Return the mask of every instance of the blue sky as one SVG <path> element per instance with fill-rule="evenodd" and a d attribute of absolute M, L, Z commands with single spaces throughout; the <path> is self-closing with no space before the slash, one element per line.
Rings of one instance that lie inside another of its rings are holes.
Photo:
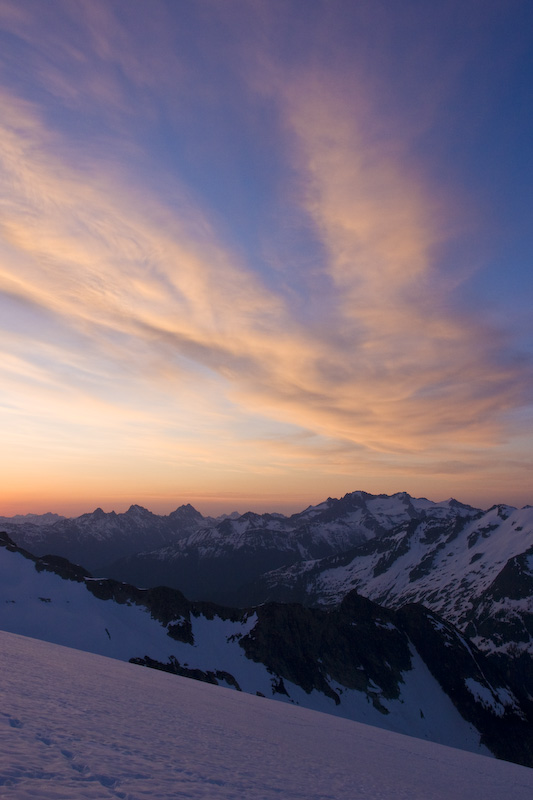
<path fill-rule="evenodd" d="M 403 490 L 437 500 L 453 495 L 477 505 L 531 503 L 532 343 L 533 161 L 532 146 L 533 8 L 529 2 L 305 2 L 273 2 L 195 1 L 43 2 L 0 0 L 0 153 L 2 226 L 0 230 L 0 422 L 3 432 L 2 513 L 54 510 L 77 514 L 96 505 L 119 510 L 136 501 L 161 512 L 188 500 L 204 511 L 295 509 L 355 489 L 387 493 Z"/>

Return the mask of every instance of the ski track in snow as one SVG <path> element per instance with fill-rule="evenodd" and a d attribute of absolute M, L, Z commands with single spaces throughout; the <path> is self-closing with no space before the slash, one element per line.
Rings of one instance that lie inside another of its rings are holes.
<path fill-rule="evenodd" d="M 450 800 L 528 800 L 533 794 L 533 770 L 370 727 L 362 724 L 179 677 L 9 633 L 0 632 L 0 797 L 18 800 L 75 800 L 209 798 L 215 800 L 268 800 L 283 798 L 290 800 Z"/>

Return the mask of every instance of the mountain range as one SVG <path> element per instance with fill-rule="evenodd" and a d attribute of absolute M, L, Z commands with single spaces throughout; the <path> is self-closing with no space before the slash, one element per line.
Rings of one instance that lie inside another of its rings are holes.
<path fill-rule="evenodd" d="M 401 493 L 390 496 L 355 491 L 339 499 L 330 499 L 289 517 L 279 514 L 235 514 L 217 518 L 205 517 L 188 504 L 163 517 L 136 505 L 123 514 L 98 510 L 70 520 L 52 515 L 0 519 L 0 525 L 19 545 L 40 556 L 53 552 L 87 568 L 91 573 L 145 587 L 164 585 L 181 590 L 190 600 L 204 600 L 232 606 L 247 607 L 273 600 L 334 609 L 352 589 L 381 605 L 396 609 L 407 603 L 421 603 L 454 624 L 488 655 L 521 666 L 526 682 L 533 644 L 533 508 L 496 505 L 487 510 L 477 509 L 452 499 L 439 503 Z M 533 698 L 533 677 L 528 688 Z"/>
<path fill-rule="evenodd" d="M 396 610 L 385 608 L 351 590 L 332 608 L 313 608 L 294 603 L 267 602 L 254 608 L 228 608 L 208 602 L 188 601 L 180 591 L 168 587 L 140 588 L 110 579 L 92 577 L 87 571 L 58 556 L 34 556 L 2 534 L 0 552 L 0 627 L 6 631 L 33 637 L 250 693 L 274 698 L 399 732 L 533 766 L 533 702 L 523 688 L 443 617 L 413 602 Z"/>
<path fill-rule="evenodd" d="M 360 613 L 364 602 L 373 601 L 388 624 L 399 626 L 412 645 L 417 631 L 404 629 L 406 607 L 411 617 L 422 605 L 439 623 L 417 622 L 431 633 L 435 625 L 454 626 L 450 628 L 509 683 L 526 718 L 533 699 L 533 508 L 496 505 L 484 511 L 452 499 L 439 503 L 401 493 L 389 496 L 355 491 L 339 499 L 329 499 L 294 515 L 237 513 L 216 518 L 205 517 L 188 504 L 163 517 L 135 505 L 122 515 L 100 509 L 70 520 L 53 514 L 0 518 L 0 529 L 4 528 L 18 545 L 39 557 L 55 554 L 87 568 L 84 580 L 93 575 L 147 589 L 163 586 L 182 592 L 191 603 L 213 603 L 231 608 L 230 616 L 237 618 L 247 608 L 276 608 L 274 628 L 288 608 L 300 619 L 297 624 L 313 630 L 317 619 L 326 614 L 328 628 L 356 597 Z M 292 674 L 267 661 L 284 645 L 276 633 L 261 657 L 282 681 Z M 127 656 L 169 669 L 169 660 L 149 652 Z M 296 684 L 312 691 L 325 686 L 316 675 L 312 680 L 299 676 Z M 303 652 L 300 660 L 315 664 L 322 654 Z"/>

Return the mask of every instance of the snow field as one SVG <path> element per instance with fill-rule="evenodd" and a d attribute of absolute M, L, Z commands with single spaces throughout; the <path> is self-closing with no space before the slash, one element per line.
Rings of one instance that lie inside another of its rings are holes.
<path fill-rule="evenodd" d="M 268 800 L 283 798 L 287 800 L 450 800 L 529 800 L 533 792 L 533 770 L 378 729 L 347 720 L 245 694 L 4 632 L 0 633 L 0 797 L 18 800 L 105 800 L 109 798 L 165 800 L 184 798 Z"/>
<path fill-rule="evenodd" d="M 385 714 L 374 707 L 371 697 L 329 681 L 341 700 L 340 705 L 316 690 L 308 694 L 300 687 L 288 681 L 283 681 L 288 695 L 272 692 L 276 679 L 263 665 L 247 658 L 237 639 L 248 632 L 256 622 L 255 613 L 243 623 L 217 618 L 191 617 L 194 645 L 173 640 L 167 634 L 167 630 L 142 607 L 100 600 L 90 593 L 84 584 L 65 580 L 50 572 L 36 572 L 34 564 L 23 556 L 0 548 L 0 629 L 124 661 L 134 657 L 149 657 L 167 664 L 172 656 L 184 667 L 206 671 L 224 671 L 235 677 L 242 691 L 254 695 L 259 692 L 268 698 L 359 721 L 382 728 L 482 754 L 491 755 L 479 742 L 479 733 L 463 719 L 416 652 L 412 651 L 413 669 L 403 674 L 400 697 L 395 700 L 380 699 L 389 713 Z"/>

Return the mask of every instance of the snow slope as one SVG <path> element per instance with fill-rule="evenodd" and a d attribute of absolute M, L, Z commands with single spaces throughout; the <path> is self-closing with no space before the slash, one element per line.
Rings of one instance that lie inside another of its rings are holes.
<path fill-rule="evenodd" d="M 503 800 L 528 800 L 533 794 L 533 770 L 527 768 L 441 746 L 305 709 L 283 704 L 36 640 L 0 632 L 0 797 L 16 800 L 126 800 L 190 798 L 268 800 L 281 797 L 287 800 L 382 800 Z"/>
<path fill-rule="evenodd" d="M 174 659 L 188 669 L 216 675 L 220 685 L 232 685 L 228 678 L 234 678 L 243 692 L 271 697 L 317 710 L 362 721 L 376 726 L 489 755 L 490 751 L 480 743 L 480 735 L 476 728 L 465 720 L 431 674 L 423 660 L 412 649 L 412 668 L 402 673 L 397 699 L 383 696 L 379 685 L 372 692 L 358 691 L 330 679 L 329 684 L 341 698 L 339 703 L 316 689 L 308 693 L 291 680 L 283 679 L 284 692 L 277 690 L 281 676 L 260 662 L 249 659 L 239 642 L 257 623 L 257 615 L 242 614 L 236 619 L 223 619 L 215 614 L 190 616 L 192 643 L 169 637 L 169 629 L 175 624 L 183 624 L 184 618 L 178 617 L 165 625 L 153 617 L 144 605 L 100 599 L 88 590 L 86 583 L 67 580 L 52 572 L 36 570 L 34 562 L 20 554 L 0 547 L 0 629 L 125 661 L 146 657 L 165 664 Z M 374 697 L 379 698 L 379 705 L 372 702 Z"/>

